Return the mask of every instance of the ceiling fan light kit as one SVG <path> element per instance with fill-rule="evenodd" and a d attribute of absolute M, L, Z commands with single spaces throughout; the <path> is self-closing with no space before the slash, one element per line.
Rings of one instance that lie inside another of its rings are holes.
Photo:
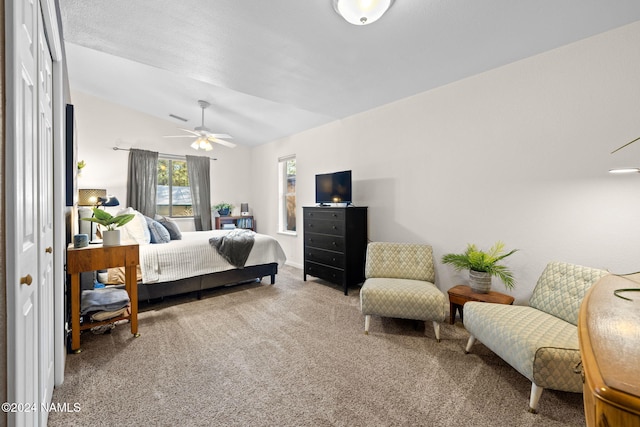
<path fill-rule="evenodd" d="M 332 0 L 335 11 L 349 23 L 360 26 L 370 24 L 381 18 L 391 6 L 394 2 L 394 0 Z"/>
<path fill-rule="evenodd" d="M 206 139 L 202 138 L 198 138 L 191 144 L 191 148 L 196 149 L 194 150 L 202 149 L 206 151 L 210 151 L 214 149 L 211 143 Z"/>
<path fill-rule="evenodd" d="M 201 149 L 207 151 L 213 150 L 212 142 L 231 148 L 233 148 L 237 145 L 233 143 L 219 138 L 231 139 L 232 137 L 227 134 L 216 134 L 211 132 L 211 130 L 204 125 L 204 110 L 210 106 L 209 102 L 202 100 L 198 100 L 198 104 L 202 110 L 202 119 L 201 126 L 197 126 L 193 130 L 181 128 L 179 129 L 188 133 L 190 135 L 183 135 L 167 136 L 165 137 L 178 138 L 182 138 L 187 137 L 192 138 L 196 138 L 194 142 L 189 146 L 194 149 L 198 150 Z"/>

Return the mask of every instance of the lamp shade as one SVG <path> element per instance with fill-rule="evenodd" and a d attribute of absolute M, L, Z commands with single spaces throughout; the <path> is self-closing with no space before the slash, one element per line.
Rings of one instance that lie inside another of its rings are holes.
<path fill-rule="evenodd" d="M 336 12 L 344 18 L 348 22 L 355 25 L 366 25 L 374 22 L 381 18 L 391 6 L 395 0 L 333 0 L 333 5 Z"/>
<path fill-rule="evenodd" d="M 98 203 L 100 197 L 105 198 L 107 194 L 106 189 L 79 189 L 78 198 L 78 206 L 96 206 Z"/>

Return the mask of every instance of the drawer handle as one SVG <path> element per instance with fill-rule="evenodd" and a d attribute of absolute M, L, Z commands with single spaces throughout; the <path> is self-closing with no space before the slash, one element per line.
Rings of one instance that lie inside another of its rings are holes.
<path fill-rule="evenodd" d="M 338 228 L 335 226 L 336 225 L 332 226 L 333 230 L 336 230 Z"/>
<path fill-rule="evenodd" d="M 337 244 L 334 240 L 332 243 L 333 246 L 337 246 Z"/>
<path fill-rule="evenodd" d="M 20 284 L 25 284 L 28 286 L 32 284 L 32 277 L 29 273 L 25 276 L 20 278 Z"/>

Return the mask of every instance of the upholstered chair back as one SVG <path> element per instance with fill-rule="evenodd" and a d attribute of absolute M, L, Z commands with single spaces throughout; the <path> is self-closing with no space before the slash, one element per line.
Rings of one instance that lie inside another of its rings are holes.
<path fill-rule="evenodd" d="M 422 244 L 378 242 L 368 243 L 365 267 L 365 278 L 396 278 L 426 281 L 431 283 L 435 283 L 435 273 L 431 246 Z"/>
<path fill-rule="evenodd" d="M 589 288 L 600 278 L 607 274 L 608 271 L 561 262 L 550 262 L 539 278 L 529 302 L 530 306 L 564 320 L 572 324 L 577 325 L 580 304 Z"/>

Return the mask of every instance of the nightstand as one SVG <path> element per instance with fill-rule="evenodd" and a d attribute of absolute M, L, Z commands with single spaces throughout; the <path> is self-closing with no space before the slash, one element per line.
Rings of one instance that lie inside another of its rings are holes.
<path fill-rule="evenodd" d="M 82 248 L 74 248 L 71 244 L 67 250 L 67 272 L 71 277 L 71 333 L 72 337 L 71 350 L 76 353 L 80 352 L 80 331 L 126 319 L 130 321 L 131 333 L 138 338 L 138 306 L 136 268 L 139 263 L 139 245 L 135 244 L 114 246 L 92 245 Z M 88 324 L 80 324 L 80 272 L 104 269 L 125 266 L 125 288 L 130 298 L 131 312 L 129 316 L 121 316 L 100 322 L 92 322 Z"/>

